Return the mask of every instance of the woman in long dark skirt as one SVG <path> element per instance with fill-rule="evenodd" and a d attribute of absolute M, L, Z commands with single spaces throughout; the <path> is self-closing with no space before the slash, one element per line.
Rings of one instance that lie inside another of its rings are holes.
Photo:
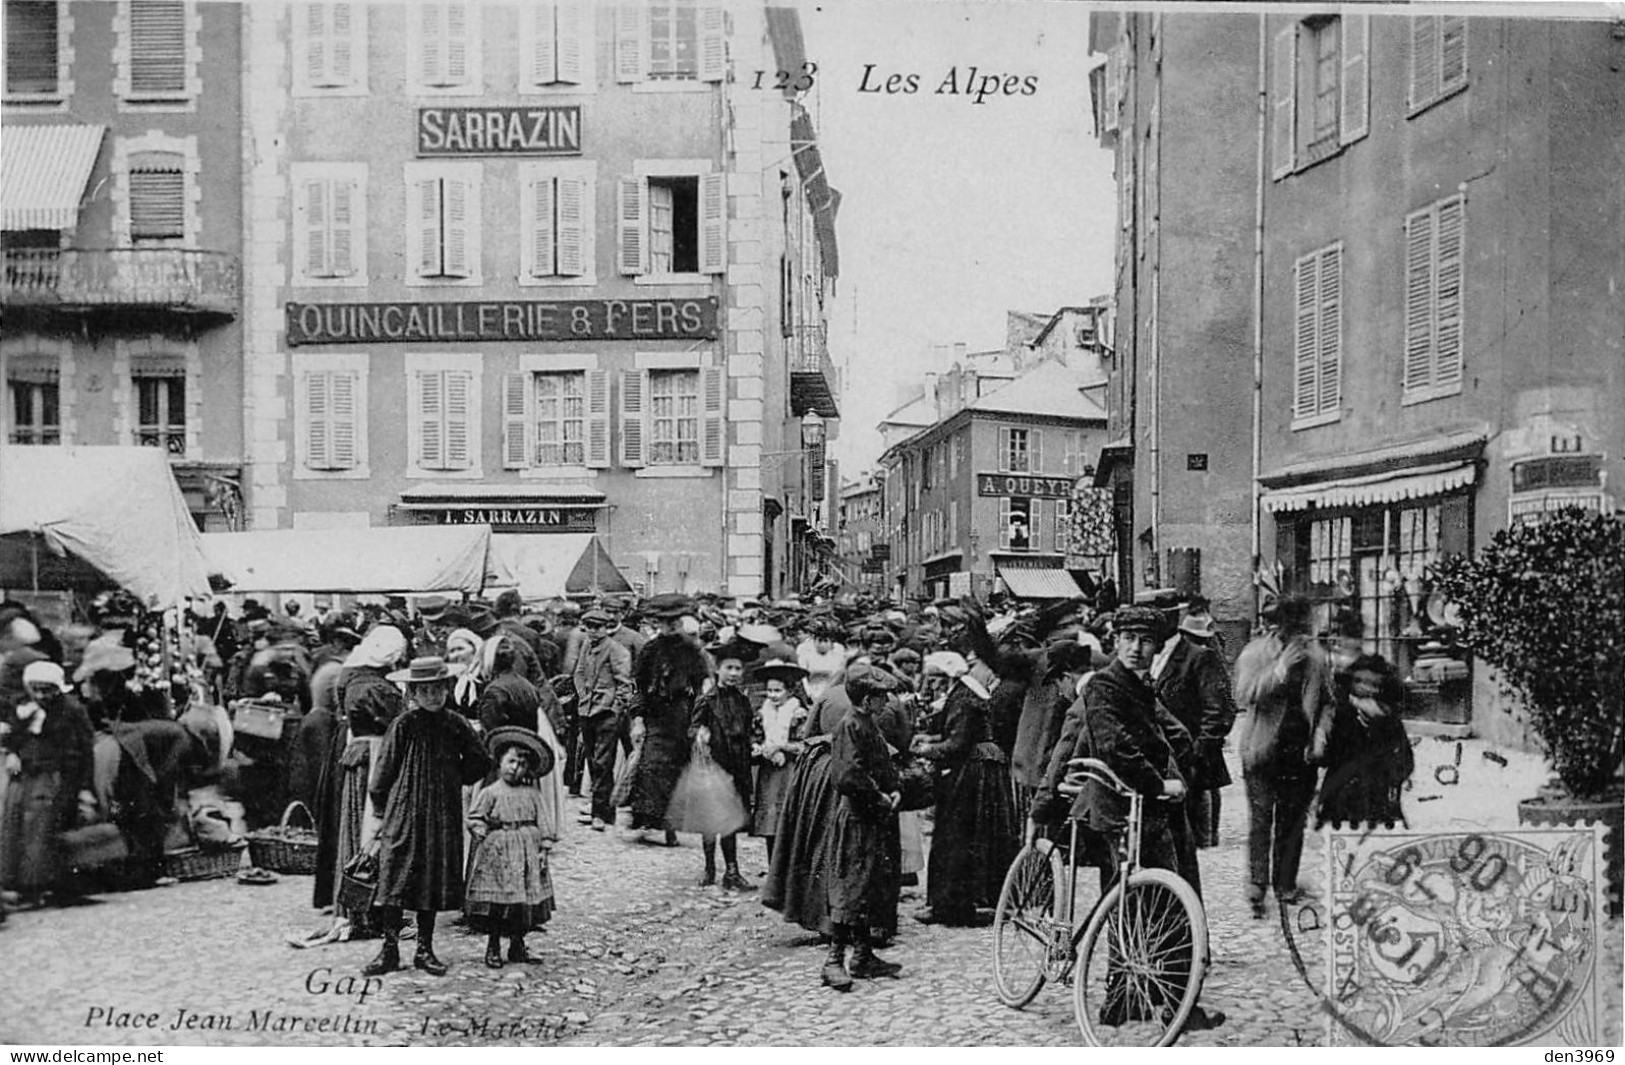
<path fill-rule="evenodd" d="M 5 794 L 3 844 L 0 848 L 0 884 L 31 902 L 40 902 L 46 891 L 63 887 L 70 869 L 58 834 L 72 828 L 80 802 L 93 802 L 93 731 L 85 708 L 68 694 L 62 667 L 50 661 L 36 661 L 26 666 L 21 675 L 27 698 L 13 711 L 7 710 L 9 728 L 0 738 L 0 747 L 5 753 L 4 771 L 12 775 Z"/>
<path fill-rule="evenodd" d="M 380 953 L 362 969 L 364 975 L 377 976 L 400 968 L 397 934 L 404 909 L 416 912 L 417 948 L 412 965 L 437 977 L 448 969 L 433 951 L 436 912 L 462 908 L 464 890 L 462 787 L 480 780 L 490 767 L 490 758 L 470 722 L 447 708 L 452 678 L 440 657 L 414 658 L 409 668 L 389 675 L 392 682 L 406 682 L 411 707 L 391 724 L 378 753 L 369 794 L 374 806 L 383 810 L 378 835 L 379 878 L 374 901 L 384 940 Z"/>
<path fill-rule="evenodd" d="M 970 675 L 964 658 L 953 652 L 935 652 L 927 658 L 926 670 L 947 675 L 954 680 L 944 707 L 943 733 L 938 740 L 923 739 L 915 744 L 917 752 L 946 771 L 938 792 L 927 872 L 928 909 L 916 917 L 923 923 L 966 925 L 985 923 L 975 911 L 996 905 L 1002 882 L 1020 843 L 1004 753 L 992 739 L 986 690 Z"/>
<path fill-rule="evenodd" d="M 666 846 L 676 846 L 676 834 L 664 827 L 672 793 L 688 759 L 690 740 L 689 732 L 694 705 L 711 673 L 702 648 L 682 628 L 682 619 L 698 612 L 692 598 L 673 592 L 652 597 L 641 609 L 641 613 L 664 624 L 664 630 L 646 643 L 634 658 L 633 671 L 637 702 L 633 712 L 632 737 L 642 745 L 631 788 L 631 828 L 638 830 L 664 830 Z"/>

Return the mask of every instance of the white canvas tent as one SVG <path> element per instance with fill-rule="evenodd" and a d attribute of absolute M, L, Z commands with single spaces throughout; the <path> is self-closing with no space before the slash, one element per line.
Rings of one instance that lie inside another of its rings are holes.
<path fill-rule="evenodd" d="M 516 581 L 493 550 L 489 525 L 412 526 L 319 530 L 284 530 L 205 534 L 202 539 L 212 572 L 230 582 L 234 592 L 319 593 L 375 593 L 480 592 L 487 584 L 509 586 Z"/>
<path fill-rule="evenodd" d="M 33 589 L 91 589 L 108 582 L 123 587 L 152 609 L 178 605 L 186 596 L 209 596 L 208 570 L 198 532 L 162 450 L 142 447 L 65 447 L 0 445 L 0 586 Z"/>
<path fill-rule="evenodd" d="M 575 534 L 497 534 L 493 536 L 493 549 L 500 555 L 506 568 L 514 575 L 508 586 L 516 586 L 526 600 L 631 592 L 632 588 L 596 535 L 588 533 Z"/>

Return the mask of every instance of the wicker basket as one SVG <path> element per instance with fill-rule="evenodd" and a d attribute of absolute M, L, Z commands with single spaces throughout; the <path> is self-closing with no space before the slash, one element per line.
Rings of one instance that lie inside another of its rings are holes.
<path fill-rule="evenodd" d="M 233 727 L 236 734 L 275 742 L 281 741 L 290 711 L 288 707 L 276 704 L 266 704 L 248 700 L 239 700 L 230 704 Z"/>
<path fill-rule="evenodd" d="M 182 881 L 217 879 L 235 876 L 242 864 L 246 846 L 240 846 L 223 849 L 205 849 L 196 847 L 165 853 L 163 861 L 165 874 Z"/>
<path fill-rule="evenodd" d="M 316 872 L 319 838 L 313 817 L 304 803 L 296 800 L 289 803 L 276 827 L 256 831 L 248 835 L 251 857 L 254 865 L 272 872 L 290 875 L 312 875 Z M 312 826 L 308 829 L 291 827 L 290 820 L 296 809 L 303 812 L 305 820 Z"/>

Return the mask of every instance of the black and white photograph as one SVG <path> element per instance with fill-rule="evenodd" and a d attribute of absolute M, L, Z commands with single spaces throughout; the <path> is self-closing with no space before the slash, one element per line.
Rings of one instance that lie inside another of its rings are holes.
<path fill-rule="evenodd" d="M 1519 1060 L 1608 1065 L 1625 1042 L 1625 10 L 1616 3 L 963 0 L 4 0 L 0 77 L 0 1041 L 14 1061 L 164 1065 L 282 1051 L 772 1047 L 1113 1048 L 1522 1048 Z"/>

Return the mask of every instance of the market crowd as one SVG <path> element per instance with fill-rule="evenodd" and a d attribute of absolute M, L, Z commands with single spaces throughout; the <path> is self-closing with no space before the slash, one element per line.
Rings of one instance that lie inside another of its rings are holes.
<path fill-rule="evenodd" d="M 699 836 L 698 884 L 747 894 L 828 941 L 821 982 L 842 991 L 856 979 L 898 976 L 903 966 L 876 953 L 897 940 L 904 887 L 925 885 L 915 922 L 983 926 L 1025 832 L 1062 840 L 1068 817 L 1105 842 L 1123 827 L 1120 803 L 1089 788 L 1070 799 L 1058 789 L 1071 758 L 1095 756 L 1147 797 L 1142 864 L 1174 870 L 1201 892 L 1200 850 L 1216 845 L 1229 742 L 1238 743 L 1248 821 L 1246 889 L 1256 917 L 1270 896 L 1292 903 L 1307 820 L 1395 823 L 1410 761 L 1401 720 L 1403 689 L 1389 663 L 1365 651 L 1358 617 L 1341 615 L 1315 634 L 1305 600 L 1276 600 L 1232 667 L 1205 601 L 1153 593 L 1126 607 L 1096 599 L 989 608 L 969 597 L 905 611 L 874 601 L 765 602 L 680 594 L 527 604 L 511 591 L 493 600 L 379 598 L 349 610 L 272 612 L 249 599 L 235 618 L 223 603 L 176 612 L 155 627 L 127 597 L 100 596 L 88 623 L 53 632 L 20 604 L 0 604 L 0 740 L 6 756 L 0 875 L 8 906 L 67 902 L 83 891 L 161 884 L 176 847 L 231 846 L 302 804 L 315 827 L 314 905 L 331 918 L 290 943 L 306 948 L 367 938 L 379 942 L 367 974 L 400 968 L 402 940 L 414 942 L 412 965 L 435 975 L 447 970 L 434 951 L 437 913 L 487 936 L 486 965 L 534 962 L 524 938 L 555 913 L 551 853 L 572 817 L 584 828 L 666 847 Z M 764 837 L 769 863 L 759 887 L 739 863 L 738 834 Z M 1113 877 L 1114 848 L 1097 846 L 1103 886 Z M 1189 1026 L 1222 1024 L 1222 1013 L 1196 1009 Z"/>

